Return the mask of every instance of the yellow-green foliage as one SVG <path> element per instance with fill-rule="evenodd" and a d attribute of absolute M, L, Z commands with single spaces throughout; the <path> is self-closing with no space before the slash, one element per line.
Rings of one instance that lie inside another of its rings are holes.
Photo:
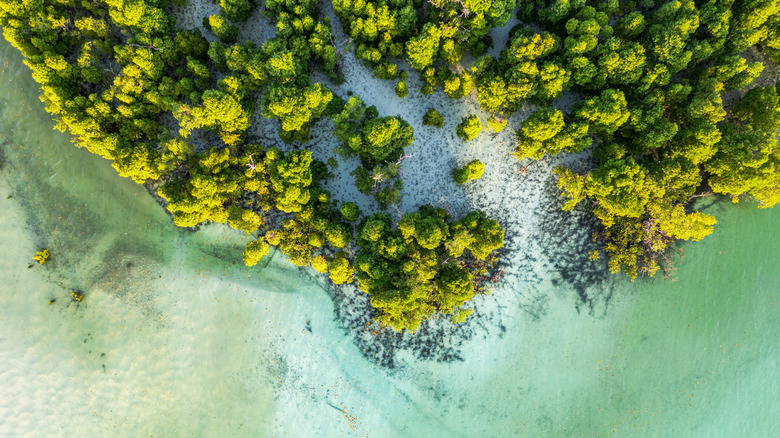
<path fill-rule="evenodd" d="M 328 271 L 330 279 L 336 284 L 351 283 L 354 279 L 355 271 L 347 258 L 345 253 L 339 251 L 328 266 Z"/>
<path fill-rule="evenodd" d="M 405 98 L 408 93 L 408 89 L 407 85 L 405 81 L 400 81 L 396 84 L 395 88 L 395 92 L 399 98 Z"/>
<path fill-rule="evenodd" d="M 367 218 L 359 226 L 357 239 L 360 250 L 355 260 L 355 268 L 361 290 L 370 295 L 372 305 L 377 309 L 376 320 L 382 324 L 397 330 L 416 331 L 424 321 L 438 313 L 463 315 L 459 311 L 473 296 L 476 290 L 472 281 L 474 273 L 470 268 L 466 268 L 461 258 L 467 248 L 477 259 L 484 259 L 494 250 L 503 246 L 504 232 L 495 221 L 488 220 L 482 212 L 473 212 L 457 222 L 450 222 L 446 211 L 423 205 L 417 212 L 404 215 L 398 223 L 398 230 L 393 230 L 390 215 L 378 213 Z"/>
<path fill-rule="evenodd" d="M 308 85 L 304 87 L 294 84 L 285 84 L 271 87 L 262 102 L 262 115 L 267 118 L 278 118 L 280 122 L 280 134 L 286 140 L 308 141 L 308 128 L 321 115 L 333 98 L 333 93 L 325 87 L 317 83 Z"/>
<path fill-rule="evenodd" d="M 508 119 L 495 115 L 491 115 L 487 121 L 487 127 L 496 133 L 501 132 L 505 129 L 508 123 Z"/>
<path fill-rule="evenodd" d="M 351 202 L 343 202 L 340 206 L 340 211 L 344 219 L 348 221 L 353 222 L 357 220 L 360 216 L 360 211 L 359 207 L 355 204 Z"/>
<path fill-rule="evenodd" d="M 264 256 L 269 252 L 270 248 L 267 242 L 263 239 L 257 239 L 249 242 L 243 252 L 243 257 L 244 263 L 248 266 L 253 266 L 257 264 L 263 256 Z"/>
<path fill-rule="evenodd" d="M 203 19 L 204 27 L 212 31 L 219 39 L 228 44 L 234 43 L 236 40 L 239 32 L 238 28 L 221 16 L 217 15 L 212 15 Z"/>
<path fill-rule="evenodd" d="M 193 107 L 186 105 L 181 105 L 175 113 L 180 125 L 180 136 L 189 137 L 193 129 L 203 129 L 210 130 L 218 134 L 225 143 L 230 145 L 237 144 L 250 124 L 249 118 L 250 112 L 244 109 L 241 104 L 235 97 L 217 90 L 209 90 L 202 94 L 203 104 Z"/>
<path fill-rule="evenodd" d="M 461 123 L 457 127 L 457 136 L 466 141 L 476 138 L 482 129 L 481 123 L 476 115 L 471 115 L 473 116 L 463 117 Z"/>
<path fill-rule="evenodd" d="M 312 268 L 316 271 L 320 273 L 328 273 L 328 261 L 326 257 L 322 255 L 319 255 L 312 258 L 311 264 Z"/>
<path fill-rule="evenodd" d="M 312 159 L 310 151 L 300 151 L 284 154 L 274 147 L 267 152 L 265 160 L 271 184 L 276 194 L 276 207 L 285 212 L 298 212 L 309 202 L 311 195 L 312 173 L 311 169 Z"/>
<path fill-rule="evenodd" d="M 43 248 L 43 249 L 38 250 L 33 258 L 33 260 L 37 261 L 40 263 L 38 264 L 43 264 L 50 256 L 49 250 L 47 248 Z"/>
<path fill-rule="evenodd" d="M 465 166 L 461 168 L 455 168 L 452 173 L 454 181 L 459 184 L 464 184 L 471 180 L 475 180 L 480 179 L 482 175 L 485 167 L 483 163 L 479 160 L 473 160 Z"/>

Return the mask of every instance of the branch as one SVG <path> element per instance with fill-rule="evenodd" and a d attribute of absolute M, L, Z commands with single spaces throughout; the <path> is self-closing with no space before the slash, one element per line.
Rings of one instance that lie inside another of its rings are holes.
<path fill-rule="evenodd" d="M 145 46 L 137 44 L 127 44 L 127 46 L 134 47 L 143 48 L 147 48 L 153 50 L 163 50 L 163 48 L 159 48 L 155 47 L 151 44 L 150 44 L 147 46 Z"/>

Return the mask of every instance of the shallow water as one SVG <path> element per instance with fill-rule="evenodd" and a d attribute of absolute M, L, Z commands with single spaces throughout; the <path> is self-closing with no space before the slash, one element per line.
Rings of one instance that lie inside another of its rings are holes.
<path fill-rule="evenodd" d="M 0 171 L 0 328 L 0 419 L 0 436 L 364 436 L 379 437 L 476 436 L 774 436 L 780 428 L 780 285 L 780 248 L 772 242 L 780 233 L 780 210 L 757 211 L 752 205 L 701 204 L 720 219 L 714 234 L 698 244 L 686 245 L 674 282 L 662 279 L 628 282 L 618 278 L 592 285 L 587 294 L 611 297 L 596 311 L 583 304 L 577 292 L 550 273 L 539 273 L 537 284 L 508 283 L 481 300 L 497 309 L 468 323 L 475 330 L 459 347 L 460 362 L 423 361 L 401 350 L 392 370 L 366 359 L 336 314 L 326 283 L 276 257 L 262 269 L 243 267 L 240 255 L 244 235 L 211 225 L 194 234 L 176 228 L 143 188 L 117 176 L 106 161 L 71 146 L 67 135 L 51 130 L 52 122 L 37 99 L 38 91 L 19 55 L 4 40 L 0 44 L 0 129 L 3 167 Z M 43 265 L 33 264 L 31 257 L 41 247 L 50 248 L 52 260 Z M 82 303 L 71 301 L 69 293 L 78 290 L 85 294 Z"/>

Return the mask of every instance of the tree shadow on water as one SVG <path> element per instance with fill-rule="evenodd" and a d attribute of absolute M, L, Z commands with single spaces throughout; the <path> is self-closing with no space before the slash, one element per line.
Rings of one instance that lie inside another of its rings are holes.
<path fill-rule="evenodd" d="M 593 238 L 593 234 L 600 225 L 597 219 L 585 204 L 581 203 L 571 212 L 562 211 L 563 201 L 557 193 L 548 193 L 548 197 L 551 201 L 542 207 L 540 213 L 544 218 L 538 234 L 539 244 L 545 259 L 553 268 L 559 279 L 554 285 L 562 283 L 575 291 L 578 298 L 576 306 L 578 312 L 586 311 L 589 315 L 601 318 L 606 316 L 613 294 L 613 274 L 610 274 L 603 249 Z M 592 261 L 590 255 L 595 251 L 599 251 L 599 258 Z M 548 186 L 551 190 L 555 189 L 553 184 Z"/>

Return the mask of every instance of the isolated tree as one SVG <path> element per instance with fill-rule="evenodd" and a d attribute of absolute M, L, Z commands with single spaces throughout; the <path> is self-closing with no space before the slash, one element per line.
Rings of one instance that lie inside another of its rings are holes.
<path fill-rule="evenodd" d="M 479 119 L 475 114 L 471 116 L 463 117 L 461 123 L 457 127 L 456 131 L 458 136 L 465 141 L 475 139 L 482 129 L 482 126 Z"/>
<path fill-rule="evenodd" d="M 453 169 L 452 175 L 456 183 L 460 184 L 464 184 L 470 180 L 475 180 L 480 179 L 484 171 L 485 166 L 481 161 L 477 160 L 473 160 L 465 166 L 461 168 Z"/>
<path fill-rule="evenodd" d="M 441 128 L 443 126 L 444 122 L 443 116 L 434 108 L 430 108 L 425 114 L 423 118 L 423 125 L 429 126 L 433 126 L 437 128 Z"/>

